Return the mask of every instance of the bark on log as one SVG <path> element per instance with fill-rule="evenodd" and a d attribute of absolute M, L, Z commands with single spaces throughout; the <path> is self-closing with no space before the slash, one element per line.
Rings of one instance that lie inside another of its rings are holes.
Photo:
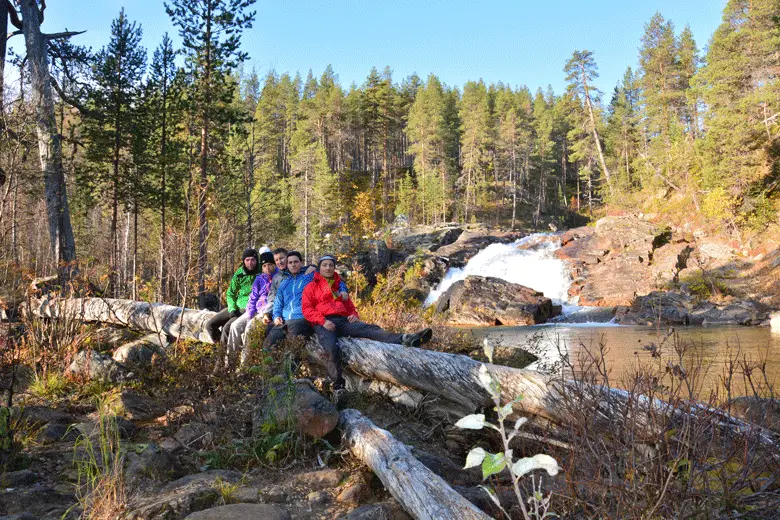
<path fill-rule="evenodd" d="M 386 488 L 415 519 L 447 520 L 452 519 L 475 520 L 486 520 L 490 518 L 453 489 L 440 477 L 426 467 L 414 457 L 407 446 L 394 438 L 388 431 L 379 428 L 355 409 L 342 410 L 339 424 L 342 428 L 344 440 L 351 450 L 352 454 L 367 465 L 380 479 Z"/>
<path fill-rule="evenodd" d="M 503 402 L 509 402 L 522 395 L 521 400 L 514 405 L 514 411 L 519 414 L 540 416 L 559 424 L 571 424 L 579 421 L 575 415 L 584 407 L 596 408 L 598 422 L 608 426 L 617 421 L 624 421 L 641 429 L 648 439 L 653 439 L 660 433 L 656 422 L 658 413 L 675 418 L 706 419 L 714 428 L 755 435 L 762 444 L 771 448 L 775 457 L 779 457 L 780 435 L 738 419 L 726 413 L 694 402 L 684 406 L 674 406 L 665 402 L 617 389 L 568 381 L 533 370 L 486 364 L 489 371 L 500 383 Z M 342 338 L 340 342 L 342 357 L 347 369 L 363 377 L 441 397 L 469 411 L 493 405 L 491 397 L 480 382 L 479 369 L 482 363 L 465 356 L 383 343 L 364 339 Z M 96 321 L 127 326 L 140 330 L 166 334 L 170 336 L 210 343 L 210 338 L 205 329 L 206 322 L 215 313 L 171 306 L 165 304 L 113 299 L 85 298 L 43 301 L 33 312 L 42 316 L 68 316 L 86 321 Z M 308 343 L 309 354 L 317 363 L 324 363 L 325 353 L 315 340 Z"/>

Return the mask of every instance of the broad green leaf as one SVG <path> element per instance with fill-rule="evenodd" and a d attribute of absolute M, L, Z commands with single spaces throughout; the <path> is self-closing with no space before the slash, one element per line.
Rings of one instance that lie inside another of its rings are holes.
<path fill-rule="evenodd" d="M 478 447 L 473 449 L 468 453 L 465 464 L 464 469 L 466 469 L 477 466 L 481 465 L 483 461 L 487 454 L 483 448 Z"/>
<path fill-rule="evenodd" d="M 532 457 L 519 459 L 512 465 L 511 470 L 514 475 L 518 478 L 534 470 L 541 469 L 545 470 L 552 476 L 556 475 L 559 471 L 559 467 L 556 461 L 550 456 L 543 454 L 538 454 Z"/>
<path fill-rule="evenodd" d="M 485 458 L 482 463 L 482 467 L 483 479 L 485 479 L 492 475 L 501 472 L 506 466 L 506 459 L 503 452 L 496 454 L 487 453 Z"/>
<path fill-rule="evenodd" d="M 455 426 L 460 428 L 478 430 L 482 429 L 485 425 L 485 418 L 484 414 L 472 414 L 462 418 L 456 422 Z"/>

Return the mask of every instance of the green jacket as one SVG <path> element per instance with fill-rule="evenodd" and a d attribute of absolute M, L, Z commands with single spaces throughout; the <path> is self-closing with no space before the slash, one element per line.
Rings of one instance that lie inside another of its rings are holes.
<path fill-rule="evenodd" d="M 242 265 L 237 270 L 233 276 L 226 293 L 228 311 L 232 312 L 236 310 L 243 310 L 246 308 L 253 284 L 258 273 L 248 274 Z"/>

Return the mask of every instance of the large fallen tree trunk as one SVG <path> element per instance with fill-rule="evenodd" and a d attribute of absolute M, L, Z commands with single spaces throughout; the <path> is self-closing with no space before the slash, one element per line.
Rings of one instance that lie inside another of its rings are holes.
<path fill-rule="evenodd" d="M 678 418 L 704 418 L 716 428 L 754 435 L 765 445 L 777 452 L 780 436 L 776 433 L 740 420 L 723 412 L 695 403 L 682 406 L 612 388 L 561 379 L 538 371 L 486 364 L 490 373 L 500 384 L 502 402 L 509 402 L 523 396 L 513 407 L 516 413 L 540 416 L 559 424 L 570 424 L 577 421 L 576 410 L 588 407 L 596 410 L 596 421 L 609 425 L 617 421 L 629 421 L 640 428 L 646 438 L 653 439 L 658 435 L 657 414 Z M 343 359 L 347 369 L 365 378 L 383 382 L 397 388 L 432 394 L 456 404 L 457 408 L 469 411 L 492 405 L 492 399 L 480 381 L 479 370 L 482 363 L 465 356 L 353 338 L 342 338 L 340 342 Z M 68 316 L 80 320 L 116 324 L 184 339 L 212 342 L 204 326 L 214 312 L 186 309 L 164 304 L 100 298 L 75 299 L 43 301 L 32 311 L 41 316 Z M 320 363 L 324 363 L 325 353 L 313 340 L 308 346 L 310 357 Z"/>
<path fill-rule="evenodd" d="M 406 445 L 396 439 L 387 431 L 379 428 L 356 410 L 349 409 L 342 411 L 339 423 L 343 432 L 343 436 L 353 455 L 367 465 L 380 479 L 386 488 L 408 513 L 418 520 L 426 519 L 437 520 L 442 519 L 485 520 L 490 518 L 453 489 L 441 478 L 416 459 Z"/>

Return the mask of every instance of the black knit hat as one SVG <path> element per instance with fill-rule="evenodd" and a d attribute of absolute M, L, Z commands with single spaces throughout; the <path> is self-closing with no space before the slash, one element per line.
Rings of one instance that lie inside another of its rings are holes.
<path fill-rule="evenodd" d="M 242 262 L 247 258 L 252 257 L 258 260 L 258 255 L 257 251 L 253 248 L 249 248 L 245 249 L 242 255 Z"/>
<path fill-rule="evenodd" d="M 260 259 L 259 263 L 261 266 L 268 263 L 271 264 L 275 264 L 274 256 L 273 253 L 269 252 L 265 252 L 260 254 Z"/>

